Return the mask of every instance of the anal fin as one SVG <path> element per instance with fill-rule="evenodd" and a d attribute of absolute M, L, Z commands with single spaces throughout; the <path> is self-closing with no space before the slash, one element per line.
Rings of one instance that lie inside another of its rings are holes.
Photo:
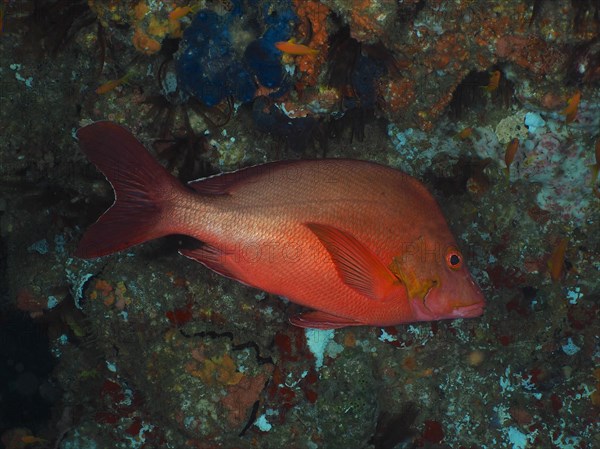
<path fill-rule="evenodd" d="M 218 248 L 208 244 L 203 244 L 200 248 L 184 249 L 179 250 L 179 253 L 184 256 L 202 264 L 219 274 L 233 279 L 240 280 L 225 264 L 225 260 L 227 253 Z"/>
<path fill-rule="evenodd" d="M 335 329 L 350 326 L 360 326 L 364 324 L 345 317 L 341 317 L 321 311 L 311 311 L 294 316 L 289 319 L 290 323 L 296 326 L 304 328 L 310 328 L 326 330 L 327 329 Z"/>

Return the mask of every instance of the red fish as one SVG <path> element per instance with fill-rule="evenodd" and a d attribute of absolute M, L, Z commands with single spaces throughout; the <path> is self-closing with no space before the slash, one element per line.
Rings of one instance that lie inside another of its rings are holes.
<path fill-rule="evenodd" d="M 558 244 L 547 263 L 549 272 L 552 280 L 556 282 L 560 280 L 562 276 L 564 265 L 565 257 L 568 241 L 569 240 L 563 237 Z"/>
<path fill-rule="evenodd" d="M 86 231 L 75 254 L 83 258 L 101 257 L 167 234 L 186 234 L 202 242 L 201 248 L 181 250 L 181 254 L 199 262 L 218 273 L 316 310 L 290 318 L 296 326 L 326 329 L 364 325 L 387 326 L 413 322 L 479 316 L 483 313 L 484 297 L 472 278 L 436 201 L 419 181 L 397 170 L 367 161 L 332 159 L 275 162 L 197 180 L 184 187 L 155 160 L 129 131 L 111 122 L 98 122 L 78 130 L 77 135 L 84 152 L 110 182 L 115 192 L 116 202 Z"/>
<path fill-rule="evenodd" d="M 581 99 L 581 91 L 576 91 L 567 101 L 567 107 L 561 112 L 565 117 L 566 125 L 574 121 L 577 115 L 578 109 L 579 104 Z"/>
<path fill-rule="evenodd" d="M 508 144 L 506 148 L 505 155 L 505 160 L 506 168 L 504 169 L 506 174 L 507 180 L 510 180 L 510 167 L 519 148 L 519 144 L 520 142 L 518 138 L 513 138 Z"/>
<path fill-rule="evenodd" d="M 120 78 L 111 80 L 99 86 L 95 91 L 99 95 L 105 94 L 112 91 L 118 87 L 129 82 L 130 79 L 135 76 L 135 71 L 130 71 Z"/>
<path fill-rule="evenodd" d="M 274 44 L 277 49 L 285 53 L 296 56 L 311 55 L 315 55 L 319 53 L 318 50 L 309 47 L 303 44 L 296 43 L 292 38 L 291 40 L 278 42 Z"/>
<path fill-rule="evenodd" d="M 184 7 L 176 7 L 170 12 L 168 16 L 169 20 L 178 20 L 184 17 L 191 12 L 192 12 L 192 8 L 188 6 Z"/>
<path fill-rule="evenodd" d="M 488 85 L 484 87 L 488 92 L 492 92 L 498 89 L 499 84 L 501 77 L 501 71 L 497 70 L 491 73 Z"/>

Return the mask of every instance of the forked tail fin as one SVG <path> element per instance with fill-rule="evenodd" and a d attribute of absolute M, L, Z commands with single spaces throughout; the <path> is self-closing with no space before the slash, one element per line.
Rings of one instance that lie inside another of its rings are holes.
<path fill-rule="evenodd" d="M 173 233 L 172 221 L 166 212 L 169 203 L 183 187 L 172 175 L 153 158 L 139 141 L 126 129 L 114 123 L 106 121 L 100 121 L 79 129 L 77 133 L 81 148 L 88 157 L 105 176 L 112 186 L 115 194 L 115 200 L 112 206 L 86 231 L 75 253 L 78 258 L 93 258 L 110 254 L 158 237 Z"/>

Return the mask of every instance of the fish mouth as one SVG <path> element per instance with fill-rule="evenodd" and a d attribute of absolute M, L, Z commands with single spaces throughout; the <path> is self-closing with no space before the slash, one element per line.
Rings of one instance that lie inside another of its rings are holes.
<path fill-rule="evenodd" d="M 466 318 L 477 317 L 482 315 L 484 310 L 484 303 L 476 303 L 469 305 L 465 306 L 456 308 L 453 312 L 453 316 L 459 318 Z"/>

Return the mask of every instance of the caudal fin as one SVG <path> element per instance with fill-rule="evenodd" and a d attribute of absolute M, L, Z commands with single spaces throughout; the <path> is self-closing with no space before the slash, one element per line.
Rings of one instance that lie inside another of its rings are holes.
<path fill-rule="evenodd" d="M 152 157 L 140 142 L 126 129 L 116 124 L 105 121 L 100 121 L 79 129 L 77 133 L 81 148 L 88 157 L 105 176 L 112 186 L 115 194 L 115 200 L 112 206 L 86 231 L 75 253 L 78 258 L 95 258 L 116 252 L 151 239 L 172 233 L 165 211 L 169 203 L 165 201 L 174 197 L 174 193 L 182 188 L 178 181 Z"/>

